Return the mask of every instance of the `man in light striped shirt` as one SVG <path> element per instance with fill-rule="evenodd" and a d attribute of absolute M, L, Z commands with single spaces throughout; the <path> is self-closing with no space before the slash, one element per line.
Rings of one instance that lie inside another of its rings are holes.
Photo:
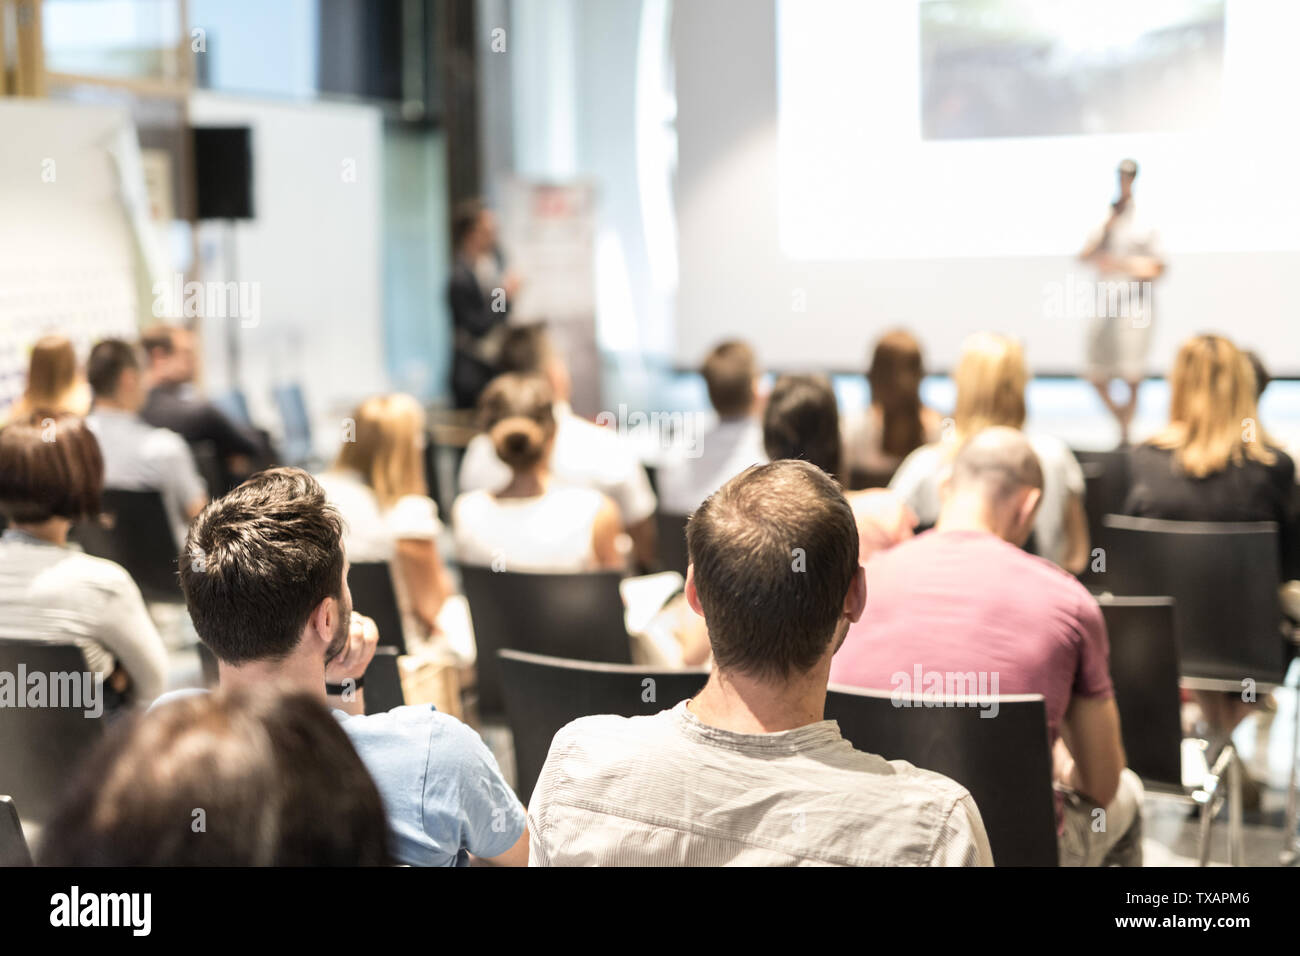
<path fill-rule="evenodd" d="M 992 858 L 982 820 L 968 791 L 941 775 L 856 750 L 823 715 L 831 658 L 866 605 L 866 587 L 852 510 L 833 480 L 807 462 L 787 460 L 750 468 L 727 483 L 695 512 L 687 531 L 691 563 L 685 595 L 707 624 L 715 662 L 707 685 L 696 697 L 651 717 L 593 716 L 571 722 L 556 735 L 532 800 L 529 815 L 530 865 L 991 865 Z"/>

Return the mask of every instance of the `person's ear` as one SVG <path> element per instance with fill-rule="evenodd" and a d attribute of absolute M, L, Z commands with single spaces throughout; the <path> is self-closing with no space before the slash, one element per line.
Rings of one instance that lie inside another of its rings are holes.
<path fill-rule="evenodd" d="M 1041 502 L 1042 494 L 1041 489 L 1031 488 L 1025 490 L 1020 500 L 1017 511 L 1017 530 L 1022 533 L 1026 541 L 1033 526 L 1037 510 Z"/>
<path fill-rule="evenodd" d="M 339 611 L 338 601 L 331 597 L 326 597 L 318 604 L 309 617 L 307 626 L 308 638 L 318 640 L 322 645 L 322 652 L 332 644 L 334 632 L 336 628 Z"/>
<path fill-rule="evenodd" d="M 851 623 L 856 623 L 861 617 L 865 609 L 867 598 L 867 586 L 865 568 L 859 564 L 854 575 L 844 601 L 843 614 Z"/>
<path fill-rule="evenodd" d="M 704 618 L 704 613 L 699 598 L 694 579 L 694 567 L 692 563 L 688 568 L 684 590 L 687 601 L 689 605 L 695 613 Z"/>

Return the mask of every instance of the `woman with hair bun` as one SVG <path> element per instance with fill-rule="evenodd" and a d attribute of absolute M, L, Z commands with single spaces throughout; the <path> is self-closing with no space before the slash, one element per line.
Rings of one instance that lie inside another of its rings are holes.
<path fill-rule="evenodd" d="M 480 423 L 500 458 L 511 470 L 511 480 L 497 491 L 482 489 L 461 494 L 453 504 L 452 516 L 457 555 L 461 563 L 488 566 L 500 571 L 563 573 L 625 566 L 618 509 L 611 500 L 594 488 L 563 485 L 550 476 L 548 464 L 556 432 L 552 389 L 543 376 L 510 373 L 494 379 L 479 399 Z"/>

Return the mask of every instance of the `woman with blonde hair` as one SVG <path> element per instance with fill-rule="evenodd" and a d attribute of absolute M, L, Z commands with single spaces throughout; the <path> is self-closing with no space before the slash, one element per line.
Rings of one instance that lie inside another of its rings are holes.
<path fill-rule="evenodd" d="M 492 380 L 479 399 L 480 422 L 501 461 L 511 469 L 511 479 L 496 490 L 478 489 L 461 494 L 454 503 L 452 517 L 458 561 L 467 564 L 488 566 L 505 571 L 564 573 L 625 566 L 624 550 L 618 545 L 622 530 L 618 507 L 601 492 L 586 486 L 566 485 L 553 479 L 548 466 L 556 434 L 553 391 L 545 378 L 539 375 L 509 373 Z"/>
<path fill-rule="evenodd" d="M 898 328 L 884 334 L 876 344 L 866 376 L 870 387 L 870 406 L 844 418 L 843 437 L 847 469 L 850 475 L 865 477 L 868 487 L 886 484 L 903 459 L 921 445 L 938 440 L 942 425 L 940 413 L 922 404 L 920 387 L 924 374 L 920 344 L 911 333 Z"/>
<path fill-rule="evenodd" d="M 1026 417 L 1025 391 L 1030 378 L 1020 343 L 1009 336 L 980 331 L 966 341 L 954 377 L 958 396 L 951 424 L 941 440 L 918 448 L 900 465 L 889 486 L 911 506 L 923 526 L 933 525 L 940 510 L 940 489 L 955 454 L 966 440 L 988 427 L 1003 426 L 1023 430 Z M 1033 532 L 1034 548 L 1039 555 L 1076 574 L 1085 568 L 1089 554 L 1087 523 L 1083 505 L 1084 483 L 1082 472 L 1072 452 L 1061 440 L 1045 435 L 1028 436 L 1043 470 L 1044 488 Z"/>
<path fill-rule="evenodd" d="M 448 633 L 439 624 L 446 600 L 454 589 L 435 542 L 442 529 L 436 504 L 428 495 L 424 472 L 425 416 L 420 404 L 410 395 L 394 394 L 369 398 L 355 410 L 353 419 L 345 423 L 343 444 L 333 467 L 319 478 L 327 496 L 345 520 L 344 547 L 350 563 L 386 561 L 390 564 L 408 648 L 420 649 L 425 643 L 451 641 L 448 649 L 460 658 L 472 658 L 473 650 L 463 633 Z"/>
<path fill-rule="evenodd" d="M 78 364 L 72 343 L 64 336 L 48 335 L 39 339 L 33 347 L 30 358 L 26 389 L 10 409 L 9 420 L 22 422 L 36 412 L 53 414 L 65 413 L 84 418 L 91 405 L 90 389 Z"/>

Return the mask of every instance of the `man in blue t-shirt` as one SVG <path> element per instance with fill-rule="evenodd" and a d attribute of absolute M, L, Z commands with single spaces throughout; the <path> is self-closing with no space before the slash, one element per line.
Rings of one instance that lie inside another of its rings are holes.
<path fill-rule="evenodd" d="M 339 517 L 312 476 L 299 469 L 283 468 L 262 472 L 206 507 L 192 523 L 180 562 L 180 576 L 189 612 L 199 636 L 218 659 L 222 687 L 272 682 L 318 694 L 329 703 L 376 782 L 388 814 L 394 858 L 410 865 L 467 865 L 471 858 L 502 865 L 526 865 L 529 843 L 524 809 L 504 779 L 492 754 L 472 728 L 428 705 L 409 705 L 366 717 L 362 677 L 374 653 L 379 636 L 372 621 L 353 613 Z"/>

